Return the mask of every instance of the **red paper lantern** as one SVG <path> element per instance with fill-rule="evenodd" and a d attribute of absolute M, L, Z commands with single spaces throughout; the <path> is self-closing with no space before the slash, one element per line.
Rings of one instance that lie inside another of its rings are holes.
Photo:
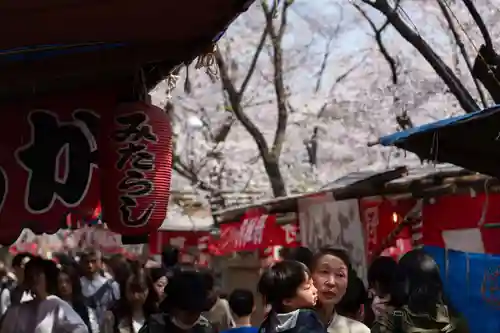
<path fill-rule="evenodd" d="M 128 236 L 141 235 L 156 231 L 166 218 L 169 199 L 172 164 L 172 130 L 169 116 L 161 108 L 142 102 L 120 104 L 109 118 L 102 122 L 99 150 L 99 164 L 101 180 L 101 191 L 102 219 L 112 231 Z"/>

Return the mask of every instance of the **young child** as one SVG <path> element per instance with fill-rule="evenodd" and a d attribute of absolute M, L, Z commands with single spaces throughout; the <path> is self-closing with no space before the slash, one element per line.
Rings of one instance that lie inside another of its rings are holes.
<path fill-rule="evenodd" d="M 263 273 L 258 284 L 258 289 L 267 303 L 271 306 L 271 310 L 268 316 L 260 328 L 260 333 L 325 333 L 326 329 L 321 322 L 315 311 L 311 309 L 315 306 L 317 299 L 317 291 L 313 284 L 308 268 L 302 263 L 296 261 L 284 260 L 273 265 L 267 268 Z"/>

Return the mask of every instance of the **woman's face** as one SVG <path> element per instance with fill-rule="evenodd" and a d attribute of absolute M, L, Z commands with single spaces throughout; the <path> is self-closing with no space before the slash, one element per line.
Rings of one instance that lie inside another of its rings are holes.
<path fill-rule="evenodd" d="M 317 289 L 318 293 L 318 299 L 321 304 L 328 305 L 336 305 L 342 298 L 346 292 L 348 280 L 348 269 L 344 262 L 339 258 L 330 254 L 326 254 L 319 258 L 312 273 L 312 278 Z"/>
<path fill-rule="evenodd" d="M 70 297 L 72 294 L 72 285 L 70 276 L 68 274 L 61 272 L 58 276 L 58 291 L 61 297 Z"/>
<path fill-rule="evenodd" d="M 154 282 L 154 288 L 158 295 L 160 300 L 163 300 L 164 298 L 164 290 L 167 284 L 167 277 L 165 276 L 163 276 Z"/>
<path fill-rule="evenodd" d="M 148 295 L 148 290 L 146 289 L 136 287 L 138 286 L 133 286 L 132 287 L 130 283 L 127 283 L 126 294 L 127 301 L 132 305 L 141 306 L 144 304 Z"/>

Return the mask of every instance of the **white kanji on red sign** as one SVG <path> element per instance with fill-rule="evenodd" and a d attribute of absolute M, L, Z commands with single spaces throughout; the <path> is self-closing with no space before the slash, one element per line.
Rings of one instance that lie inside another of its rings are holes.
<path fill-rule="evenodd" d="M 202 236 L 198 238 L 198 248 L 200 251 L 204 251 L 208 249 L 208 245 L 210 238 L 209 236 Z"/>
<path fill-rule="evenodd" d="M 248 244 L 251 243 L 255 245 L 259 245 L 262 244 L 264 230 L 268 215 L 262 215 L 258 217 L 245 219 L 240 226 L 239 239 L 236 240 L 236 245 L 239 247 L 243 247 Z"/>
<path fill-rule="evenodd" d="M 297 236 L 297 228 L 296 226 L 291 224 L 286 224 L 288 225 L 282 225 L 281 227 L 285 232 L 285 240 L 286 244 L 290 244 L 296 242 Z"/>

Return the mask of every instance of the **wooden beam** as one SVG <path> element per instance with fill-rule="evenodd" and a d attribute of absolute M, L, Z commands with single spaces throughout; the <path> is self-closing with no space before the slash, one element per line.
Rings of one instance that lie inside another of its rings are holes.
<path fill-rule="evenodd" d="M 458 177 L 445 178 L 440 180 L 441 184 L 436 184 L 428 178 L 414 179 L 408 182 L 404 182 L 387 183 L 384 188 L 358 188 L 349 186 L 342 188 L 298 195 L 284 198 L 280 198 L 250 205 L 233 208 L 213 213 L 218 224 L 236 221 L 242 218 L 247 209 L 258 207 L 265 209 L 267 213 L 274 214 L 280 214 L 290 212 L 298 212 L 298 200 L 315 194 L 319 194 L 331 192 L 336 200 L 344 200 L 374 196 L 380 196 L 389 198 L 402 195 L 410 197 L 419 198 L 436 197 L 442 195 L 448 195 L 474 192 L 479 193 L 487 192 L 492 193 L 500 192 L 500 180 L 483 175 L 462 178 Z"/>

